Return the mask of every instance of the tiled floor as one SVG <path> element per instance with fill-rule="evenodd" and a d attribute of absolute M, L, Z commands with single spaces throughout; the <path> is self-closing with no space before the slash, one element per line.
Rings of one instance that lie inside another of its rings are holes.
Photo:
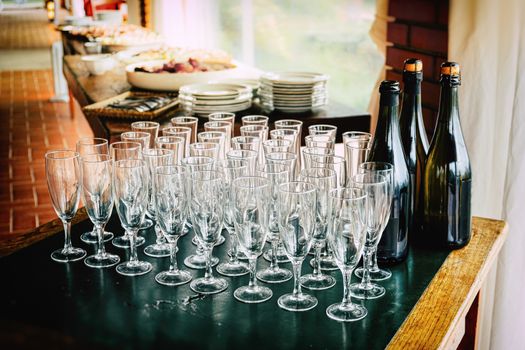
<path fill-rule="evenodd" d="M 23 71 L 0 71 L 0 237 L 23 232 L 56 218 L 47 190 L 44 161 L 44 154 L 49 149 L 74 148 L 77 138 L 93 135 L 80 110 L 71 119 L 68 103 L 50 103 L 49 98 L 53 96 L 53 87 L 52 72 L 48 70 L 27 70 Z M 41 10 L 16 11 L 24 20 L 8 14 L 9 27 L 9 31 L 4 28 L 5 13 L 0 13 L 0 47 L 22 45 L 11 38 L 21 38 L 23 45 L 39 47 L 51 44 L 49 38 L 54 36 Z M 29 39 L 24 36 L 35 36 Z"/>

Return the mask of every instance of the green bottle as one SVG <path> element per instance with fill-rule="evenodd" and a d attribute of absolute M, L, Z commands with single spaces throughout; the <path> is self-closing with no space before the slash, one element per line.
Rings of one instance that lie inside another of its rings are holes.
<path fill-rule="evenodd" d="M 425 243 L 432 246 L 456 249 L 465 246 L 471 238 L 471 194 L 472 178 L 470 162 L 462 132 L 459 117 L 458 89 L 461 82 L 459 64 L 452 62 L 446 62 L 441 65 L 441 91 L 437 125 L 432 139 L 425 167 L 423 182 L 423 196 L 422 201 L 424 220 L 423 219 L 424 239 Z"/>

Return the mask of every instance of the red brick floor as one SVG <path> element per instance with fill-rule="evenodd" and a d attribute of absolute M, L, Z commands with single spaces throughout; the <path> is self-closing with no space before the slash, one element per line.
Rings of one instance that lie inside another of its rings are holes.
<path fill-rule="evenodd" d="M 44 155 L 47 150 L 68 148 L 74 149 L 77 138 L 93 135 L 78 106 L 74 117 L 70 116 L 68 103 L 52 103 L 48 101 L 53 95 L 53 84 L 51 70 L 25 70 L 23 71 L 0 71 L 0 238 L 26 231 L 56 218 L 47 189 L 44 160 Z M 25 49 L 50 47 L 51 43 L 57 39 L 57 34 L 48 23 L 43 10 L 25 10 L 21 11 L 4 11 L 0 13 L 0 49 Z"/>

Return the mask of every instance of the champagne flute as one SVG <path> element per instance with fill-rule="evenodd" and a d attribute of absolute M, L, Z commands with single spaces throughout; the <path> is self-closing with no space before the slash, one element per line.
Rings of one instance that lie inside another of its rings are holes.
<path fill-rule="evenodd" d="M 139 121 L 131 123 L 131 127 L 132 131 L 141 132 L 145 132 L 149 134 L 150 134 L 149 143 L 148 147 L 152 149 L 155 145 L 155 141 L 158 135 L 158 133 L 160 125 L 158 122 L 150 121 Z"/>
<path fill-rule="evenodd" d="M 172 164 L 176 165 L 180 164 L 184 157 L 185 149 L 185 141 L 184 137 L 176 136 L 161 136 L 156 139 L 155 144 L 157 148 L 164 149 L 168 149 L 173 151 L 173 159 Z"/>
<path fill-rule="evenodd" d="M 263 149 L 265 158 L 267 154 L 277 152 L 292 152 L 292 143 L 290 140 L 282 139 L 270 139 L 263 142 Z"/>
<path fill-rule="evenodd" d="M 359 165 L 367 160 L 368 154 L 370 150 L 370 140 L 362 136 L 358 136 L 353 138 L 349 138 L 349 136 L 346 136 L 347 141 L 344 144 L 344 155 L 346 163 L 347 169 L 346 173 L 347 175 L 347 183 L 350 184 L 352 177 L 358 173 Z"/>
<path fill-rule="evenodd" d="M 271 248 L 269 254 L 270 266 L 264 270 L 258 272 L 256 277 L 260 280 L 267 283 L 279 283 L 287 281 L 292 278 L 292 274 L 290 270 L 279 267 L 279 261 L 278 256 L 279 249 L 278 247 L 281 242 L 279 237 L 278 214 L 277 202 L 278 198 L 278 187 L 282 184 L 290 181 L 290 171 L 285 164 L 267 164 L 263 165 L 258 168 L 257 175 L 269 179 L 269 194 L 270 194 L 268 234 L 268 239 L 271 243 Z M 288 260 L 285 255 L 286 262 Z"/>
<path fill-rule="evenodd" d="M 207 131 L 205 132 L 200 132 L 197 136 L 198 141 L 201 142 L 208 142 L 217 144 L 219 148 L 219 154 L 218 158 L 222 160 L 223 158 L 224 160 L 226 156 L 225 147 L 225 133 L 217 131 Z"/>
<path fill-rule="evenodd" d="M 203 294 L 214 294 L 225 290 L 228 286 L 228 282 L 224 279 L 213 276 L 211 259 L 213 247 L 217 242 L 222 229 L 223 213 L 222 179 L 218 173 L 214 171 L 196 171 L 191 174 L 190 197 L 190 216 L 194 230 L 200 243 L 204 250 L 206 258 L 206 263 L 205 276 L 192 281 L 190 288 L 195 292 Z"/>
<path fill-rule="evenodd" d="M 254 175 L 256 170 L 257 160 L 258 153 L 256 151 L 245 149 L 234 149 L 227 152 L 226 157 L 228 159 L 240 159 L 245 160 L 248 164 L 248 174 L 250 175 Z"/>
<path fill-rule="evenodd" d="M 317 125 L 312 125 L 308 127 L 309 135 L 327 135 L 335 141 L 337 133 L 337 127 L 332 125 L 324 124 L 315 124 Z"/>
<path fill-rule="evenodd" d="M 80 157 L 78 153 L 70 150 L 56 150 L 45 153 L 45 163 L 47 183 L 54 210 L 63 223 L 64 229 L 65 241 L 63 249 L 59 249 L 52 252 L 51 258 L 58 262 L 67 262 L 80 260 L 86 256 L 86 251 L 80 248 L 73 247 L 71 243 L 71 221 L 77 212 L 80 195 L 81 185 L 81 168 L 79 160 Z"/>
<path fill-rule="evenodd" d="M 113 165 L 112 158 L 107 154 L 92 154 L 81 157 L 82 180 L 82 191 L 84 204 L 89 217 L 96 229 L 98 240 L 98 245 L 96 254 L 87 257 L 84 262 L 87 266 L 95 268 L 101 268 L 113 266 L 120 262 L 120 258 L 118 255 L 110 254 L 105 251 L 103 235 L 104 228 L 110 218 L 113 207 L 112 184 L 112 175 Z"/>
<path fill-rule="evenodd" d="M 162 129 L 162 134 L 163 136 L 167 136 L 180 137 L 184 139 L 183 146 L 183 157 L 185 157 L 189 156 L 189 147 L 192 134 L 192 129 L 189 127 L 183 127 L 177 126 L 179 127 L 169 127 Z"/>
<path fill-rule="evenodd" d="M 249 259 L 250 275 L 249 285 L 237 288 L 234 293 L 234 297 L 238 300 L 245 303 L 260 303 L 270 299 L 273 294 L 270 288 L 257 285 L 256 274 L 256 265 L 258 256 L 262 253 L 263 248 L 265 244 L 268 230 L 270 194 L 269 193 L 269 180 L 261 177 L 241 177 L 233 180 L 233 218 L 240 248 Z"/>
<path fill-rule="evenodd" d="M 385 176 L 388 186 L 388 198 L 385 204 L 384 218 L 381 227 L 381 231 L 384 231 L 389 221 L 393 191 L 393 165 L 385 162 L 365 162 L 359 165 L 359 173 L 376 173 Z M 392 275 L 391 270 L 379 268 L 377 261 L 377 249 L 373 251 L 372 258 L 372 266 L 369 271 L 371 281 L 381 281 L 390 278 Z M 355 275 L 361 279 L 363 275 L 363 268 L 361 267 L 355 270 Z"/>
<path fill-rule="evenodd" d="M 155 170 L 158 166 L 173 165 L 174 151 L 169 149 L 150 148 L 143 150 L 142 155 L 147 164 L 148 170 L 151 180 L 149 184 L 149 199 L 147 213 L 151 218 L 156 219 L 156 210 L 154 189 L 155 177 Z M 170 256 L 170 247 L 166 242 L 158 222 L 156 221 L 154 229 L 156 234 L 156 242 L 145 247 L 143 252 L 147 255 L 153 257 L 165 257 Z"/>
<path fill-rule="evenodd" d="M 127 131 L 129 132 L 125 132 L 121 133 L 121 139 L 122 141 L 133 142 L 137 142 L 141 144 L 143 150 L 149 148 L 151 143 L 151 134 L 147 132 L 133 131 Z"/>
<path fill-rule="evenodd" d="M 126 160 L 121 160 L 114 163 L 113 184 L 113 192 L 116 209 L 122 225 L 128 237 L 130 249 L 130 260 L 121 264 L 117 265 L 116 270 L 119 274 L 130 276 L 142 275 L 151 271 L 152 265 L 148 262 L 138 260 L 135 242 L 140 227 L 145 215 L 148 203 L 148 188 L 149 176 L 146 161 L 137 159 L 130 159 Z"/>
<path fill-rule="evenodd" d="M 211 142 L 197 142 L 190 144 L 190 156 L 200 156 L 209 157 L 214 159 L 218 159 L 219 157 L 219 144 Z"/>
<path fill-rule="evenodd" d="M 95 138 L 88 137 L 84 138 L 81 138 L 77 141 L 76 146 L 76 151 L 79 153 L 80 157 L 93 154 L 109 154 L 108 140 L 101 138 Z M 80 239 L 84 242 L 90 244 L 94 244 L 98 243 L 98 236 L 95 225 L 92 230 L 81 234 Z M 104 230 L 104 241 L 110 241 L 114 237 L 113 233 Z"/>
<path fill-rule="evenodd" d="M 294 279 L 294 288 L 292 293 L 281 296 L 278 300 L 279 307 L 289 311 L 306 311 L 315 307 L 318 302 L 316 298 L 302 292 L 300 283 L 301 265 L 311 246 L 316 224 L 316 189 L 315 185 L 304 182 L 290 182 L 279 185 L 278 204 L 278 209 L 279 231 L 286 253 L 292 264 Z"/>
<path fill-rule="evenodd" d="M 234 225 L 232 194 L 232 182 L 239 177 L 248 175 L 248 166 L 246 161 L 241 159 L 226 159 L 226 160 L 215 162 L 216 168 L 222 178 L 223 182 L 224 208 L 224 225 L 230 237 L 229 261 L 221 263 L 216 268 L 217 272 L 226 276 L 240 276 L 249 273 L 249 267 L 244 263 L 239 261 L 238 254 L 238 241 Z"/>
<path fill-rule="evenodd" d="M 235 137 L 234 136 L 235 116 L 235 114 L 230 112 L 215 112 L 208 115 L 209 121 L 215 121 L 226 122 L 230 123 L 231 129 L 230 127 L 231 134 L 231 138 Z"/>
<path fill-rule="evenodd" d="M 372 173 L 356 174 L 352 179 L 352 185 L 363 190 L 367 196 L 365 210 L 366 237 L 363 256 L 363 265 L 364 269 L 362 279 L 360 283 L 355 283 L 350 285 L 350 291 L 353 297 L 361 299 L 373 299 L 381 297 L 385 294 L 385 288 L 375 283 L 371 282 L 369 272 L 372 265 L 372 255 L 377 246 L 381 237 L 382 232 L 381 228 L 384 221 L 384 213 L 388 197 L 388 186 L 387 179 L 382 175 Z"/>
<path fill-rule="evenodd" d="M 224 133 L 224 152 L 225 154 L 229 151 L 231 146 L 232 130 L 232 124 L 227 121 L 209 121 L 204 124 L 204 130 L 207 132 L 220 132 Z"/>
<path fill-rule="evenodd" d="M 335 260 L 342 273 L 344 293 L 342 302 L 330 305 L 326 310 L 327 316 L 335 320 L 345 322 L 356 321 L 364 318 L 367 314 L 366 308 L 360 305 L 352 303 L 351 298 L 350 287 L 352 272 L 360 260 L 366 238 L 366 194 L 362 189 L 351 188 L 341 188 L 334 190 L 330 193 L 330 216 L 327 239 L 329 245 L 334 254 Z"/>
<path fill-rule="evenodd" d="M 196 142 L 197 140 L 198 118 L 194 117 L 183 116 L 179 116 L 177 117 L 173 117 L 171 120 L 172 125 L 175 127 L 187 127 L 191 129 L 190 142 L 190 144 Z"/>
<path fill-rule="evenodd" d="M 241 121 L 243 126 L 252 125 L 257 125 L 268 126 L 268 122 L 269 118 L 267 116 L 259 115 L 249 115 L 241 117 Z"/>
<path fill-rule="evenodd" d="M 177 243 L 182 234 L 186 217 L 186 207 L 188 198 L 186 188 L 186 169 L 181 166 L 173 166 L 168 165 L 157 167 L 155 171 L 155 183 L 154 188 L 157 218 L 161 231 L 170 245 L 170 263 L 169 270 L 161 272 L 155 276 L 155 280 L 159 283 L 164 285 L 173 286 L 181 285 L 189 282 L 192 278 L 191 274 L 187 271 L 179 270 L 176 259 Z"/>
<path fill-rule="evenodd" d="M 325 135 L 322 134 L 318 135 L 309 135 L 305 136 L 305 146 L 311 148 L 325 148 L 334 149 L 335 145 L 335 141 L 334 140 L 330 135 Z"/>
<path fill-rule="evenodd" d="M 315 227 L 313 235 L 313 244 L 315 252 L 314 265 L 313 273 L 302 276 L 300 282 L 303 287 L 314 290 L 322 290 L 330 288 L 334 286 L 336 282 L 332 276 L 323 273 L 321 269 L 321 250 L 325 245 L 329 218 L 329 207 L 330 193 L 333 189 L 337 188 L 336 183 L 336 175 L 334 171 L 330 169 L 320 168 L 311 168 L 309 169 L 303 169 L 301 173 L 301 180 L 313 184 L 316 188 L 317 193 L 316 198 L 317 202 L 315 216 Z"/>

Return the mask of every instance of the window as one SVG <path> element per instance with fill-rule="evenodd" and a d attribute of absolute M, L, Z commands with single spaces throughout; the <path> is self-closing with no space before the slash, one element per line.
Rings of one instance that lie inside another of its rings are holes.
<path fill-rule="evenodd" d="M 223 49 L 233 55 L 236 59 L 266 71 L 285 71 L 285 70 L 321 72 L 330 75 L 329 92 L 331 100 L 351 106 L 360 111 L 366 110 L 379 72 L 383 64 L 383 58 L 377 50 L 368 33 L 374 19 L 375 7 L 375 0 L 340 0 L 318 1 L 284 0 L 221 0 L 181 1 L 164 0 L 164 24 L 160 31 L 170 40 L 172 45 L 195 46 L 205 46 Z M 180 19 L 180 11 L 185 12 L 184 19 Z M 178 12 L 176 19 L 172 15 Z"/>

